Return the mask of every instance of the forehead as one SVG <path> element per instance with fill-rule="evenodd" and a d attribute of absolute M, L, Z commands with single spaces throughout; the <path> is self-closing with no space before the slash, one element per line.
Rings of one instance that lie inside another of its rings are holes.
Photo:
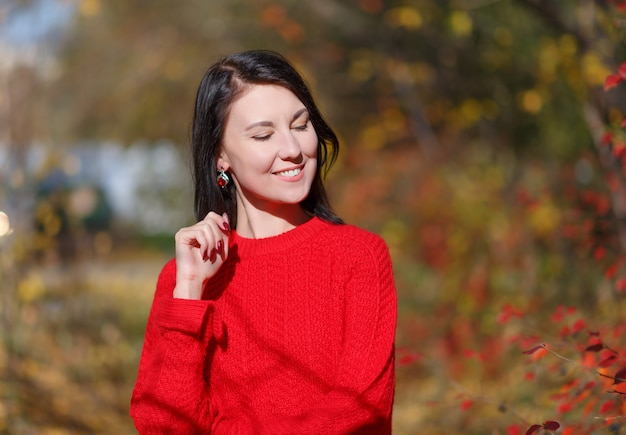
<path fill-rule="evenodd" d="M 269 117 L 282 114 L 290 116 L 298 110 L 305 107 L 295 94 L 288 89 L 279 85 L 263 84 L 247 85 L 231 105 L 229 118 L 252 118 Z"/>

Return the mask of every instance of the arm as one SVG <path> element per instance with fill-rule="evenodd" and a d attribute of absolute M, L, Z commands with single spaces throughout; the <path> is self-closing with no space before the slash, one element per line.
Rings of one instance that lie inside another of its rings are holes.
<path fill-rule="evenodd" d="M 374 237 L 365 243 L 360 239 L 345 247 L 355 254 L 350 263 L 349 277 L 346 281 L 343 346 L 332 390 L 323 397 L 312 398 L 312 403 L 305 412 L 297 416 L 282 416 L 264 424 L 264 433 L 385 434 L 391 432 L 391 417 L 395 381 L 394 362 L 394 345 L 396 322 L 396 295 L 388 249 L 381 238 Z"/>
<path fill-rule="evenodd" d="M 139 432 L 143 434 L 164 433 L 208 433 L 216 413 L 206 393 L 207 386 L 203 378 L 205 360 L 208 344 L 213 336 L 214 308 L 213 301 L 176 299 L 171 296 L 175 285 L 175 266 L 172 260 L 164 268 L 159 277 L 155 296 L 148 321 L 137 381 L 132 396 L 130 413 Z"/>
<path fill-rule="evenodd" d="M 220 338 L 222 327 L 221 320 L 215 316 L 215 302 L 201 299 L 204 283 L 217 274 L 228 254 L 228 223 L 226 215 L 219 216 L 212 212 L 201 221 L 192 226 L 179 230 L 176 235 L 176 261 L 170 261 L 160 274 L 152 307 L 149 316 L 137 380 L 131 401 L 131 414 L 140 433 L 209 433 L 216 417 L 215 405 L 209 401 L 204 374 L 210 344 L 214 345 Z"/>

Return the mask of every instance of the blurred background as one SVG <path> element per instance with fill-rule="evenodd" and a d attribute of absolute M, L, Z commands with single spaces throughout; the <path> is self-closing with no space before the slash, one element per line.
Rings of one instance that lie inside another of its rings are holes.
<path fill-rule="evenodd" d="M 242 49 L 265 48 L 281 51 L 304 73 L 329 123 L 337 130 L 343 146 L 340 158 L 326 181 L 336 211 L 347 221 L 383 235 L 391 249 L 399 298 L 394 434 L 523 434 L 530 425 L 556 419 L 565 433 L 623 433 L 624 395 L 588 384 L 626 364 L 625 293 L 626 204 L 624 119 L 625 2 L 605 0 L 317 0 L 310 2 L 290 0 L 134 0 L 2 0 L 0 12 L 0 434 L 134 434 L 128 408 L 156 278 L 163 263 L 173 256 L 173 233 L 193 221 L 193 196 L 188 166 L 188 135 L 195 93 L 204 71 L 216 58 Z M 589 336 L 615 352 L 616 365 L 589 353 Z M 522 354 L 522 350 L 547 342 L 557 354 Z"/>

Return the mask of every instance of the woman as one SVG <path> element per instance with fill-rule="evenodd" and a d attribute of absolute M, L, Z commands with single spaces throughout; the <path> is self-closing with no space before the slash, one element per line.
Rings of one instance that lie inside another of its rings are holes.
<path fill-rule="evenodd" d="M 165 265 L 159 277 L 147 328 L 138 376 L 131 403 L 131 414 L 140 433 L 297 434 L 390 433 L 394 388 L 394 339 L 396 319 L 396 298 L 388 249 L 380 237 L 344 223 L 330 210 L 321 175 L 336 159 L 339 141 L 320 114 L 302 77 L 281 55 L 266 51 L 249 51 L 225 57 L 208 70 L 198 89 L 192 135 L 197 224 L 176 233 L 176 258 Z"/>

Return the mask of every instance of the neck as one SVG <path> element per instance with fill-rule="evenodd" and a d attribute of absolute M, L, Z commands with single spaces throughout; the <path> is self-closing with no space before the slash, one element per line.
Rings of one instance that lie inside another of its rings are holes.
<path fill-rule="evenodd" d="M 237 224 L 236 229 L 238 234 L 243 237 L 257 239 L 275 236 L 284 233 L 309 220 L 311 216 L 302 208 L 300 204 L 275 204 L 271 210 L 260 209 L 255 207 L 238 195 L 237 198 Z"/>

